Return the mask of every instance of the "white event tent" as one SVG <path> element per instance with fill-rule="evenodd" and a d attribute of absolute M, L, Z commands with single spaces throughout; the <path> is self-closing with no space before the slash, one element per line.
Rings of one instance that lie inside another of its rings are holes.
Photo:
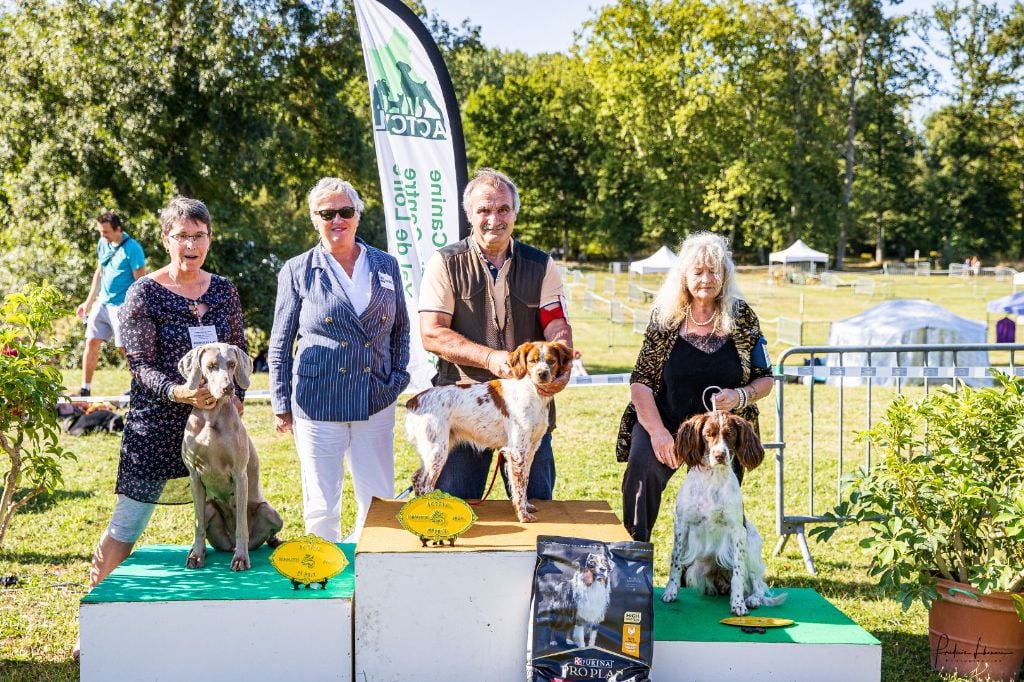
<path fill-rule="evenodd" d="M 1024 291 L 1021 291 L 989 301 L 986 307 L 988 313 L 1000 313 L 1018 315 L 1024 315 Z"/>
<path fill-rule="evenodd" d="M 809 264 L 811 273 L 818 271 L 816 266 L 820 263 L 824 265 L 823 269 L 827 269 L 829 261 L 829 255 L 823 252 L 814 250 L 805 244 L 802 240 L 798 239 L 794 243 L 784 250 L 771 253 L 769 259 L 769 276 L 771 280 L 773 264 L 780 262 L 783 266 L 797 264 Z"/>
<path fill-rule="evenodd" d="M 877 305 L 849 318 L 831 323 L 827 346 L 900 346 L 918 344 L 986 344 L 987 328 L 985 323 L 961 317 L 938 305 L 925 300 L 895 299 Z M 872 353 L 869 360 L 867 353 L 849 352 L 842 355 L 842 363 L 838 354 L 830 354 L 827 365 L 887 367 L 896 365 L 896 353 Z M 933 367 L 948 367 L 954 364 L 954 353 L 950 351 L 928 353 L 926 358 L 923 352 L 899 352 L 901 364 L 908 366 L 923 366 L 927 360 L 927 365 Z M 986 368 L 989 364 L 987 351 L 963 351 L 955 354 L 956 365 Z M 965 383 L 977 385 L 987 382 L 984 378 L 967 378 Z M 875 378 L 875 385 L 891 384 L 893 379 Z M 846 384 L 857 383 L 862 380 L 847 377 Z"/>
<path fill-rule="evenodd" d="M 676 260 L 676 255 L 666 246 L 662 246 L 659 250 L 647 258 L 633 262 L 629 266 L 629 272 L 639 274 L 664 273 L 669 271 Z"/>

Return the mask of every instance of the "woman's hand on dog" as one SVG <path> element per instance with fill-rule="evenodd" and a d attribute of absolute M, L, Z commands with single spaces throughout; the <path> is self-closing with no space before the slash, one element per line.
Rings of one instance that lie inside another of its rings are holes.
<path fill-rule="evenodd" d="M 197 389 L 190 389 L 185 385 L 179 385 L 174 387 L 173 391 L 174 401 L 183 404 L 188 404 L 201 409 L 210 409 L 215 405 L 216 400 L 210 392 L 204 380 Z"/>
<path fill-rule="evenodd" d="M 680 466 L 675 454 L 675 444 L 673 435 L 662 425 L 660 428 L 652 429 L 649 433 L 653 451 L 657 460 L 664 465 L 672 469 L 676 469 Z"/>
<path fill-rule="evenodd" d="M 275 417 L 275 428 L 278 433 L 288 433 L 292 432 L 292 422 L 293 424 L 292 414 L 290 413 L 276 414 Z"/>

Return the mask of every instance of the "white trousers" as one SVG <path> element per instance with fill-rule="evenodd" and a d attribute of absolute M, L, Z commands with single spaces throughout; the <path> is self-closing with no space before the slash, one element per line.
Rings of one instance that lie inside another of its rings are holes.
<path fill-rule="evenodd" d="M 315 421 L 294 417 L 293 431 L 300 464 L 305 532 L 314 534 L 332 542 L 342 542 L 340 524 L 342 491 L 344 479 L 344 465 L 346 458 L 351 472 L 357 507 L 355 528 L 343 542 L 356 542 L 363 527 L 372 497 L 394 498 L 394 452 L 393 445 L 396 404 L 392 404 L 364 421 L 342 422 Z"/>

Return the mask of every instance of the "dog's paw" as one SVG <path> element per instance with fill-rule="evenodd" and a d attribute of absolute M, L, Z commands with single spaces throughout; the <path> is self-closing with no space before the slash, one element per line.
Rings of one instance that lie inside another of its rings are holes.
<path fill-rule="evenodd" d="M 738 616 L 746 616 L 749 612 L 744 602 L 740 600 L 734 600 L 731 605 L 731 611 L 733 615 Z"/>
<path fill-rule="evenodd" d="M 203 568 L 205 564 L 205 553 L 197 553 L 191 550 L 186 561 L 186 568 L 192 569 L 199 568 Z"/>
<path fill-rule="evenodd" d="M 232 559 L 231 568 L 232 571 L 241 571 L 250 569 L 250 559 L 248 553 L 242 554 L 235 554 Z"/>
<path fill-rule="evenodd" d="M 527 511 L 532 513 L 537 511 L 537 507 L 533 504 L 528 502 L 525 503 L 526 509 Z"/>
<path fill-rule="evenodd" d="M 679 587 L 675 581 L 670 580 L 663 591 L 662 598 L 662 602 L 669 603 L 676 601 Z"/>
<path fill-rule="evenodd" d="M 537 517 L 533 514 L 529 513 L 529 511 L 524 511 L 522 512 L 517 512 L 517 516 L 519 521 L 523 523 L 531 523 L 536 521 Z"/>
<path fill-rule="evenodd" d="M 756 594 L 752 594 L 745 599 L 745 603 L 748 608 L 752 609 L 756 609 L 764 605 L 764 601 L 762 597 Z"/>

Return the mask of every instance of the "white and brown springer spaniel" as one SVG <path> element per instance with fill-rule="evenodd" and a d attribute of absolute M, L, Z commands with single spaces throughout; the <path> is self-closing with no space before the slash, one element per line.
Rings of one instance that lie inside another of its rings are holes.
<path fill-rule="evenodd" d="M 470 444 L 480 449 L 494 449 L 503 451 L 508 462 L 510 497 L 520 522 L 533 522 L 535 509 L 525 498 L 533 458 L 538 445 L 548 427 L 548 408 L 551 398 L 538 392 L 538 386 L 547 385 L 569 368 L 572 358 L 571 350 L 562 342 L 526 342 L 511 352 L 508 363 L 516 379 L 498 379 L 476 384 L 443 386 L 425 390 L 407 401 L 406 434 L 421 457 L 422 465 L 413 476 L 413 487 L 417 495 L 429 493 L 434 489 L 452 446 L 461 443 Z"/>
<path fill-rule="evenodd" d="M 748 615 L 748 609 L 781 604 L 787 595 L 772 596 L 764 579 L 765 567 L 761 558 L 762 540 L 754 524 L 744 517 L 741 488 L 731 466 L 734 456 L 748 471 L 763 462 L 764 450 L 751 424 L 746 420 L 727 412 L 716 411 L 692 416 L 681 426 L 676 438 L 675 451 L 678 463 L 687 463 L 689 471 L 679 491 L 676 504 L 675 535 L 668 582 L 661 597 L 664 602 L 675 601 L 685 567 L 687 584 L 709 595 L 730 595 L 731 612 L 738 616 Z"/>

